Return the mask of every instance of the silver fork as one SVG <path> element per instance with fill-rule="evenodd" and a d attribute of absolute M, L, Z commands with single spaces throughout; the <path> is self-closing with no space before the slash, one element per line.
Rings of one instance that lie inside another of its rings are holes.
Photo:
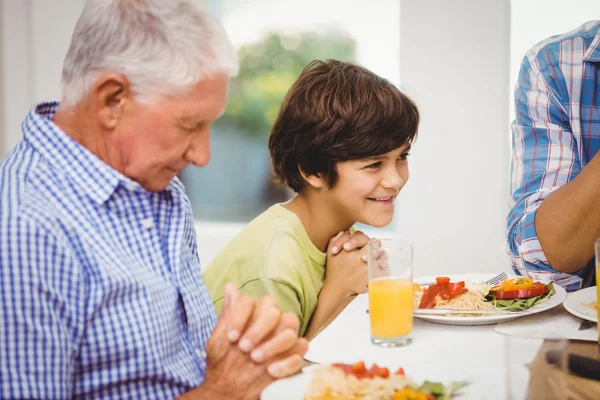
<path fill-rule="evenodd" d="M 507 274 L 504 272 L 503 272 L 498 275 L 488 280 L 484 281 L 484 285 L 485 284 L 493 286 L 497 285 L 503 281 L 507 278 Z"/>

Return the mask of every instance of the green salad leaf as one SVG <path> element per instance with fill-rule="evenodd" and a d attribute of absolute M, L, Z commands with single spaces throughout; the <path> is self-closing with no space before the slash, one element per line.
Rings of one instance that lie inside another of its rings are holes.
<path fill-rule="evenodd" d="M 528 309 L 539 303 L 545 299 L 550 297 L 556 293 L 552 283 L 549 283 L 545 286 L 548 288 L 548 292 L 542 295 L 525 299 L 513 299 L 497 300 L 495 296 L 491 295 L 486 296 L 486 300 L 489 302 L 493 302 L 498 309 L 523 311 Z"/>
<path fill-rule="evenodd" d="M 464 381 L 452 382 L 446 386 L 439 382 L 425 381 L 417 390 L 421 392 L 425 392 L 433 396 L 438 400 L 451 400 L 458 392 L 460 390 L 469 385 L 471 383 Z"/>

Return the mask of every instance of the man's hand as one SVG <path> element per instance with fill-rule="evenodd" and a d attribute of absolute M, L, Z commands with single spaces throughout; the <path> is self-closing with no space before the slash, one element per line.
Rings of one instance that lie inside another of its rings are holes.
<path fill-rule="evenodd" d="M 241 295 L 234 285 L 228 284 L 225 289 L 225 298 L 221 317 L 207 345 L 207 369 L 204 383 L 201 387 L 184 395 L 181 399 L 257 399 L 264 388 L 276 379 L 291 375 L 299 371 L 303 363 L 303 356 L 308 348 L 308 342 L 302 338 L 298 338 L 299 320 L 294 314 L 282 314 L 271 298 L 265 297 L 256 302 L 249 297 Z"/>

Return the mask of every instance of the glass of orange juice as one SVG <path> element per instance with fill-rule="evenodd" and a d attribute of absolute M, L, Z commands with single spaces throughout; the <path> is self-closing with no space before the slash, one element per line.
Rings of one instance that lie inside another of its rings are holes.
<path fill-rule="evenodd" d="M 369 310 L 371 330 L 371 340 L 373 344 L 385 347 L 395 347 L 406 346 L 412 342 L 411 334 L 413 322 L 413 316 L 412 312 L 413 304 L 412 276 L 413 270 L 413 242 L 403 239 L 373 239 L 367 245 L 369 280 L 368 288 L 369 302 Z"/>
<path fill-rule="evenodd" d="M 600 323 L 600 237 L 596 241 L 596 311 L 598 314 L 598 320 Z M 600 345 L 600 329 L 598 329 L 598 345 Z"/>

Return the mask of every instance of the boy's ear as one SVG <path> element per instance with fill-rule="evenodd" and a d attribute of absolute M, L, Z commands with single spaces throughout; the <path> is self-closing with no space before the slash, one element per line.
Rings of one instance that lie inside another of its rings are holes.
<path fill-rule="evenodd" d="M 299 168 L 300 173 L 309 185 L 316 189 L 320 189 L 326 186 L 326 182 L 323 176 L 323 174 L 313 174 L 309 175 L 305 173 L 302 169 Z"/>

